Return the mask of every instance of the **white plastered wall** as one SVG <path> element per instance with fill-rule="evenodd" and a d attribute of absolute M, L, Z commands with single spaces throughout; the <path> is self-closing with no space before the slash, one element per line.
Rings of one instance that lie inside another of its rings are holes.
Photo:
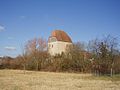
<path fill-rule="evenodd" d="M 56 41 L 57 42 L 52 42 L 48 43 L 48 52 L 52 55 L 61 54 L 62 52 L 66 52 L 66 47 L 67 47 L 73 43 L 68 42 Z"/>

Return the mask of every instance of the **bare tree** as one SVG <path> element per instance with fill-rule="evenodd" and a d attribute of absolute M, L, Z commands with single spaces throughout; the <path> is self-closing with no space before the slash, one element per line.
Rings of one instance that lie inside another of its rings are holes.
<path fill-rule="evenodd" d="M 101 72 L 103 74 L 110 73 L 112 77 L 113 72 L 113 68 L 115 61 L 115 55 L 116 57 L 115 51 L 117 50 L 118 42 L 117 44 L 117 39 L 109 35 L 108 36 L 103 38 L 103 39 L 100 40 L 96 39 L 90 42 L 89 45 L 90 45 L 90 49 L 89 49 L 93 54 L 94 62 L 95 66 L 94 68 L 96 73 L 97 71 L 100 75 Z"/>
<path fill-rule="evenodd" d="M 47 45 L 47 43 L 45 39 L 41 38 L 35 38 L 33 39 L 28 41 L 25 47 L 26 49 L 27 54 L 31 57 L 31 59 L 35 61 L 36 63 L 36 70 L 40 70 L 41 66 L 41 64 L 46 55 Z"/>
<path fill-rule="evenodd" d="M 28 60 L 28 55 L 26 49 L 26 48 L 21 47 L 22 49 L 22 61 L 24 73 L 25 75 L 26 65 L 26 64 Z"/>
<path fill-rule="evenodd" d="M 68 50 L 66 51 L 68 51 L 68 55 L 66 60 L 69 62 L 70 66 L 71 69 L 75 71 L 78 71 L 85 72 L 90 70 L 89 65 L 90 63 L 88 59 L 87 61 L 88 58 L 86 54 L 87 54 L 86 48 L 84 43 L 78 42 L 76 43 L 74 43 L 72 47 Z"/>

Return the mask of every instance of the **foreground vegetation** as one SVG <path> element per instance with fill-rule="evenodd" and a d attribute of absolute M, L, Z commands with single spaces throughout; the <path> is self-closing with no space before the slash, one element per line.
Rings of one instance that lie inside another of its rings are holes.
<path fill-rule="evenodd" d="M 23 53 L 19 56 L 15 58 L 7 57 L 1 57 L 0 60 L 0 69 L 11 69 L 28 70 L 41 71 L 64 72 L 74 72 L 81 73 L 79 72 L 86 73 L 92 73 L 97 76 L 106 75 L 112 76 L 116 74 L 120 74 L 120 52 L 118 46 L 119 48 L 119 43 L 117 42 L 117 38 L 115 38 L 111 36 L 107 36 L 106 38 L 100 39 L 91 40 L 88 44 L 82 43 L 81 42 L 73 43 L 73 45 L 66 47 L 66 52 L 64 52 L 61 54 L 56 54 L 55 56 L 51 56 L 48 52 L 49 51 L 49 47 L 47 47 L 47 42 L 45 39 L 41 38 L 35 38 L 31 40 L 28 40 L 23 48 Z"/>
<path fill-rule="evenodd" d="M 0 70 L 0 90 L 119 90 L 120 86 L 120 77 L 118 74 L 117 78 L 115 75 L 113 78 L 107 77 L 102 77 L 104 76 L 97 78 L 99 77 L 95 77 L 90 74 L 83 74 L 67 73 L 63 73 L 45 72 L 27 71 L 25 71 L 25 75 L 23 70 Z"/>

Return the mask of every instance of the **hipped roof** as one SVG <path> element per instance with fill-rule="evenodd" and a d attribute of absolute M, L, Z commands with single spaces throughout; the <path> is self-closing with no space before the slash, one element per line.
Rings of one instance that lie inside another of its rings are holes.
<path fill-rule="evenodd" d="M 57 41 L 69 42 L 73 43 L 72 42 L 71 38 L 67 35 L 67 33 L 61 30 L 55 30 L 50 34 L 52 35 L 48 38 L 55 37 L 56 37 Z"/>

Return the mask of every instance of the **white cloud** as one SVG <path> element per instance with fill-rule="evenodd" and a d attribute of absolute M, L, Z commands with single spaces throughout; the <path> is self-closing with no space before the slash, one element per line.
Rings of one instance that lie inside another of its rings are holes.
<path fill-rule="evenodd" d="M 16 47 L 7 46 L 3 48 L 5 48 L 5 50 L 10 51 L 15 51 L 16 49 Z"/>
<path fill-rule="evenodd" d="M 5 30 L 5 27 L 1 25 L 0 26 L 0 32 Z"/>

